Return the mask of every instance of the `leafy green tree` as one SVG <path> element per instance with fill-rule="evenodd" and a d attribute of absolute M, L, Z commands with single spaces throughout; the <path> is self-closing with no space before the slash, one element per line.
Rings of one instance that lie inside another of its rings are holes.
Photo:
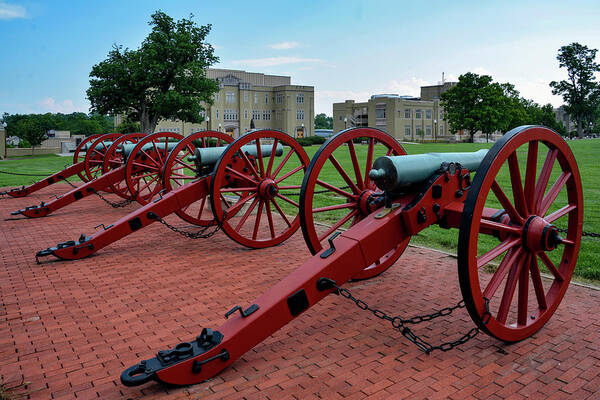
<path fill-rule="evenodd" d="M 125 114 L 129 119 L 138 120 L 144 133 L 152 133 L 160 119 L 177 119 L 198 123 L 203 120 L 200 114 L 204 109 L 200 103 L 211 104 L 214 93 L 218 91 L 219 87 L 217 82 L 206 77 L 205 72 L 208 67 L 218 61 L 212 46 L 205 41 L 212 26 L 198 26 L 190 19 L 182 19 L 176 22 L 160 10 L 153 14 L 149 23 L 152 29 L 138 50 L 131 50 L 115 45 L 108 55 L 107 59 L 93 66 L 90 76 L 90 87 L 87 91 L 92 111 L 102 114 Z"/>
<path fill-rule="evenodd" d="M 329 117 L 325 114 L 324 113 L 320 113 L 315 116 L 315 129 L 333 129 L 333 118 Z"/>
<path fill-rule="evenodd" d="M 596 81 L 594 74 L 600 71 L 600 65 L 595 61 L 596 57 L 597 49 L 591 49 L 586 46 L 575 42 L 560 48 L 558 52 L 557 58 L 560 68 L 567 68 L 568 80 L 563 80 L 559 82 L 553 81 L 550 84 L 553 94 L 562 96 L 565 103 L 565 109 L 577 122 L 577 133 L 579 137 L 583 137 L 584 125 L 593 119 L 594 110 L 598 107 L 598 103 L 600 96 L 600 87 Z"/>
<path fill-rule="evenodd" d="M 43 127 L 39 120 L 33 119 L 20 119 L 17 123 L 17 129 L 22 133 L 22 138 L 26 140 L 30 143 L 32 151 L 32 156 L 35 147 L 40 145 L 43 140 L 47 139 L 46 132 Z"/>
<path fill-rule="evenodd" d="M 514 104 L 514 97 L 519 95 L 510 84 L 492 83 L 492 77 L 487 75 L 480 75 L 469 72 L 460 76 L 457 84 L 441 95 L 442 104 L 449 122 L 451 131 L 456 132 L 465 128 L 469 133 L 471 143 L 476 132 L 481 131 L 488 137 L 490 133 L 500 130 L 504 130 L 511 120 L 511 104 Z"/>
<path fill-rule="evenodd" d="M 132 133 L 141 132 L 141 127 L 139 123 L 134 121 L 132 121 L 126 118 L 122 123 L 117 126 L 117 131 L 120 133 Z"/>

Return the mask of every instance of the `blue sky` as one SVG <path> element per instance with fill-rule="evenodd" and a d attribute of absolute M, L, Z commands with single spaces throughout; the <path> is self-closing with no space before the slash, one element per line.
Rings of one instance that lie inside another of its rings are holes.
<path fill-rule="evenodd" d="M 169 1 L 34 1 L 0 0 L 0 112 L 21 113 L 89 111 L 89 104 L 85 97 L 91 67 L 105 58 L 113 43 L 136 49 L 149 31 L 148 21 L 153 11 L 160 9 L 176 19 L 194 14 L 196 23 L 213 25 L 208 41 L 215 46 L 220 61 L 217 67 L 268 73 L 290 75 L 294 84 L 315 86 L 315 111 L 332 115 L 332 103 L 349 99 L 363 101 L 376 92 L 418 95 L 420 85 L 437 84 L 444 71 L 449 81 L 468 71 L 490 74 L 496 81 L 513 83 L 523 96 L 541 103 L 562 104 L 561 98 L 551 95 L 548 82 L 566 78 L 566 73 L 558 68 L 556 53 L 560 46 L 576 41 L 593 48 L 600 48 L 600 2 L 596 1 L 399 1 Z"/>

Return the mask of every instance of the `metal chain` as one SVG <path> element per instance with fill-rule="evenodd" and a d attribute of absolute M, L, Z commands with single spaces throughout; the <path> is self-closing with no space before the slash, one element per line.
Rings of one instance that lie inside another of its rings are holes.
<path fill-rule="evenodd" d="M 428 354 L 435 350 L 440 350 L 444 352 L 449 351 L 456 347 L 465 343 L 477 336 L 480 331 L 477 327 L 473 328 L 465 334 L 456 340 L 452 341 L 444 342 L 438 345 L 433 345 L 414 333 L 406 324 L 417 324 L 443 316 L 450 315 L 454 310 L 465 307 L 464 300 L 459 301 L 455 306 L 447 307 L 433 313 L 413 317 L 406 319 L 399 316 L 392 317 L 380 309 L 370 307 L 366 302 L 353 296 L 350 291 L 337 285 L 333 280 L 326 278 L 321 279 L 327 279 L 329 284 L 336 288 L 336 293 L 354 302 L 359 309 L 369 311 L 377 318 L 391 322 L 392 326 L 400 332 L 405 337 L 419 348 L 419 349 Z M 485 298 L 485 304 L 486 310 L 482 318 L 484 325 L 488 323 L 491 316 L 489 309 L 489 300 Z"/>
<path fill-rule="evenodd" d="M 600 238 L 600 233 L 591 232 L 587 231 L 582 231 L 582 236 L 584 236 L 596 238 Z M 561 228 L 557 228 L 558 231 L 563 233 L 567 233 L 568 231 L 567 229 Z"/>
<path fill-rule="evenodd" d="M 50 173 L 46 173 L 32 174 L 28 174 L 12 172 L 4 171 L 0 170 L 0 173 L 3 174 L 11 175 L 24 176 L 35 177 L 42 176 L 46 176 L 52 174 Z"/>
<path fill-rule="evenodd" d="M 100 198 L 102 200 L 114 208 L 122 208 L 130 204 L 134 201 L 135 201 L 135 196 L 128 198 L 118 202 L 112 202 L 99 193 L 95 191 L 94 190 L 94 194 Z"/>
<path fill-rule="evenodd" d="M 192 239 L 203 239 L 210 238 L 220 230 L 222 229 L 222 225 L 226 217 L 226 213 L 224 213 L 222 221 L 218 221 L 215 227 L 212 231 L 206 232 L 211 226 L 202 227 L 199 231 L 195 232 L 190 232 L 176 227 L 170 224 L 163 219 L 155 213 L 151 212 L 147 217 L 155 219 L 159 222 L 174 232 L 179 234 L 187 238 Z"/>

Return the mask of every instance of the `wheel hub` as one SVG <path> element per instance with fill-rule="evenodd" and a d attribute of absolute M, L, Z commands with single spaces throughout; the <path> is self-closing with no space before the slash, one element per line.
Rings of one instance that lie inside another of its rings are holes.
<path fill-rule="evenodd" d="M 369 189 L 362 191 L 362 192 L 359 196 L 358 200 L 358 204 L 360 212 L 365 216 L 370 214 L 372 211 L 370 206 L 371 200 L 371 196 L 376 193 L 375 192 L 375 191 Z"/>
<path fill-rule="evenodd" d="M 268 200 L 274 198 L 278 194 L 279 190 L 274 180 L 267 178 L 262 181 L 259 185 L 259 194 L 262 199 Z"/>
<path fill-rule="evenodd" d="M 523 228 L 523 243 L 526 248 L 534 252 L 547 251 L 554 250 L 558 244 L 562 243 L 562 238 L 559 236 L 557 227 L 544 220 L 544 218 L 535 215 L 529 217 Z"/>

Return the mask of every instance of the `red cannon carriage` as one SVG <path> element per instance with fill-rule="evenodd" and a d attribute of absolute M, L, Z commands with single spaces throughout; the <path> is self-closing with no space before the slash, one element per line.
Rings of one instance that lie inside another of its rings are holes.
<path fill-rule="evenodd" d="M 507 343 L 523 340 L 539 330 L 553 314 L 563 298 L 576 264 L 582 232 L 583 200 L 580 176 L 573 154 L 560 136 L 546 127 L 525 126 L 509 131 L 487 153 L 407 156 L 398 144 L 382 132 L 364 127 L 342 132 L 325 143 L 311 162 L 303 179 L 300 202 L 303 232 L 313 256 L 247 307 L 236 307 L 226 314 L 228 321 L 216 330 L 205 328 L 195 340 L 181 343 L 125 370 L 121 376 L 122 383 L 128 386 L 140 385 L 151 380 L 180 385 L 192 384 L 212 378 L 246 352 L 329 294 L 336 293 L 353 298 L 341 285 L 354 278 L 370 278 L 390 267 L 402 253 L 410 237 L 435 224 L 445 228 L 458 228 L 458 276 L 465 305 L 476 326 L 475 333 L 480 330 Z M 377 310 L 369 309 L 388 321 L 406 337 L 427 352 L 437 349 L 446 350 L 451 346 L 432 346 L 418 338 L 400 317 L 392 318 Z M 311 220 L 314 214 L 332 213 L 332 228 L 320 231 Z M 348 153 L 353 164 L 349 170 L 343 168 L 338 158 L 342 151 Z M 366 156 L 360 161 L 356 142 L 365 142 Z M 339 175 L 336 182 L 326 166 L 330 164 Z M 541 275 L 543 268 L 548 272 L 550 282 L 543 283 Z M 316 200 L 318 196 L 328 196 L 328 204 Z M 477 168 L 473 180 L 469 172 Z M 384 155 L 374 161 L 378 152 Z M 431 161 L 429 168 L 420 168 Z"/>

